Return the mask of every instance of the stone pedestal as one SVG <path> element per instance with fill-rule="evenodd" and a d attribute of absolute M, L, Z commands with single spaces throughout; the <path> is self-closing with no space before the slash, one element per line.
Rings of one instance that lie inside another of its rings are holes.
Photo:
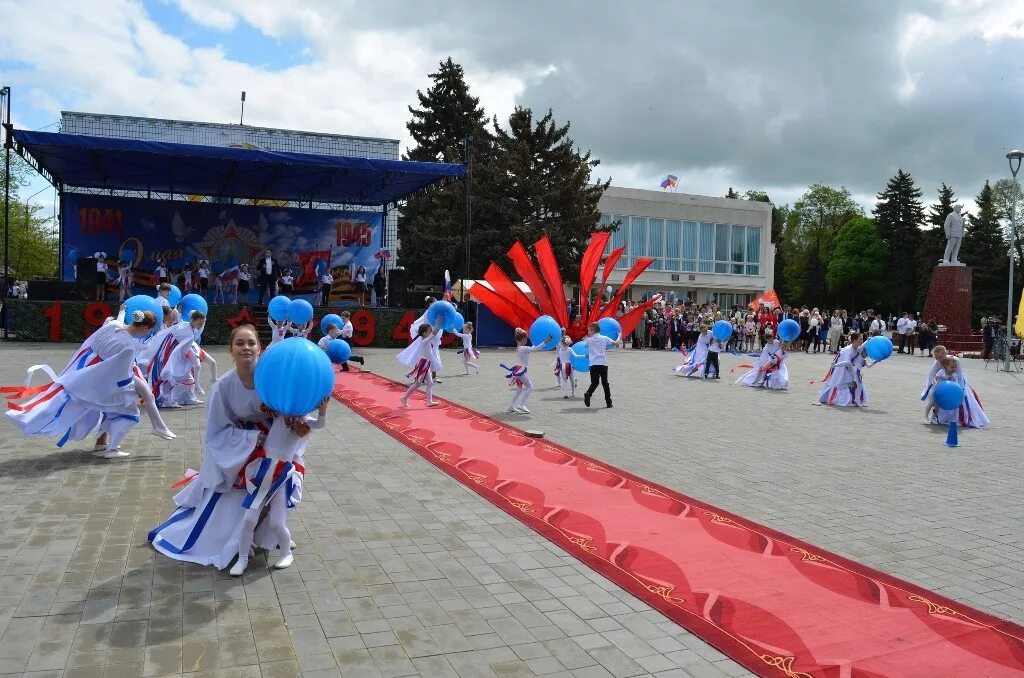
<path fill-rule="evenodd" d="M 938 266 L 934 267 L 922 317 L 924 323 L 933 319 L 940 325 L 944 325 L 947 329 L 939 335 L 939 341 L 954 350 L 981 350 L 981 337 L 972 334 L 972 268 L 965 266 Z"/>

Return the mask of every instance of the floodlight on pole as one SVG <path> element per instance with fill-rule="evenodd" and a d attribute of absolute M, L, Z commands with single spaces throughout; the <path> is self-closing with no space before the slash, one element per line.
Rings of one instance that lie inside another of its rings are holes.
<path fill-rule="evenodd" d="M 1019 185 L 1017 181 L 1017 176 L 1024 158 L 1024 151 L 1015 149 L 1007 153 L 1006 156 L 1013 179 L 1014 189 L 1011 207 L 1011 230 L 1008 253 L 1009 259 L 1008 293 L 1006 321 L 1004 333 L 1004 370 L 1009 372 L 1011 360 L 1011 342 L 1013 330 L 1013 291 L 1015 260 L 1015 245 L 1017 230 L 1017 203 L 1019 199 Z"/>

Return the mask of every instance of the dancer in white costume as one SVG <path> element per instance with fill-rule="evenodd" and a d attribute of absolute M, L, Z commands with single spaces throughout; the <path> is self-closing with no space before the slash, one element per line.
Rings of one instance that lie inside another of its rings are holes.
<path fill-rule="evenodd" d="M 863 350 L 863 337 L 858 331 L 850 334 L 850 344 L 842 349 L 833 361 L 832 365 L 824 379 L 825 385 L 819 395 L 818 404 L 846 407 L 854 406 L 863 407 L 867 405 L 867 393 L 861 373 L 866 361 Z"/>
<path fill-rule="evenodd" d="M 420 324 L 417 338 L 409 347 L 401 352 L 396 358 L 400 363 L 412 368 L 406 376 L 413 380 L 406 392 L 400 399 L 403 407 L 408 407 L 409 397 L 423 385 L 425 391 L 427 407 L 433 407 L 438 404 L 432 398 L 434 380 L 433 376 L 434 368 L 434 349 L 431 339 L 439 333 L 441 329 L 425 324 Z"/>
<path fill-rule="evenodd" d="M 444 333 L 443 329 L 437 328 L 437 332 L 433 334 L 430 339 L 431 347 L 432 370 L 431 375 L 433 383 L 442 383 L 437 377 L 437 372 L 443 368 L 439 350 Z M 413 321 L 410 327 L 410 335 L 412 340 L 416 340 L 419 335 L 420 327 L 425 324 L 430 326 L 426 310 L 420 317 Z M 425 302 L 428 308 L 437 300 L 432 297 L 426 297 Z M 405 352 L 399 356 L 399 361 L 405 364 L 409 364 L 401 357 Z M 405 350 L 409 351 L 411 346 Z"/>
<path fill-rule="evenodd" d="M 571 359 L 573 353 L 571 349 L 572 343 L 571 337 L 563 336 L 558 348 L 555 368 L 559 378 L 560 387 L 563 391 L 563 399 L 575 398 L 576 378 L 573 369 Z"/>
<path fill-rule="evenodd" d="M 468 376 L 470 368 L 474 369 L 476 374 L 480 373 L 479 365 L 473 360 L 478 360 L 480 355 L 479 351 L 473 346 L 473 324 L 467 321 L 460 332 L 453 333 L 463 341 L 463 348 L 457 352 L 462 356 L 464 370 L 464 374 Z"/>
<path fill-rule="evenodd" d="M 291 330 L 291 323 L 287 320 L 282 320 L 280 323 L 276 322 L 268 315 L 268 323 L 271 328 L 271 339 L 270 344 L 271 346 L 280 341 L 286 338 Z"/>
<path fill-rule="evenodd" d="M 764 331 L 766 344 L 759 357 L 750 370 L 741 377 L 736 383 L 753 387 L 762 387 L 777 390 L 784 390 L 788 388 L 789 380 L 788 369 L 785 363 L 786 353 L 780 341 L 774 338 L 774 333 L 770 326 Z"/>
<path fill-rule="evenodd" d="M 678 375 L 689 377 L 696 376 L 702 379 L 704 378 L 704 365 L 707 359 L 711 341 L 713 337 L 706 324 L 700 324 L 700 334 L 693 348 L 690 352 L 686 361 L 681 365 L 673 369 Z"/>
<path fill-rule="evenodd" d="M 132 266 L 132 262 L 119 262 L 118 269 L 119 302 L 123 303 L 126 298 L 132 296 L 134 285 L 134 279 Z"/>
<path fill-rule="evenodd" d="M 527 346 L 528 333 L 523 328 L 515 328 L 515 338 L 517 346 L 515 363 L 511 366 L 501 364 L 502 368 L 508 371 L 506 378 L 510 387 L 514 390 L 512 398 L 506 410 L 507 413 L 513 413 L 530 414 L 530 410 L 526 407 L 526 402 L 534 390 L 528 371 L 529 356 L 532 352 L 546 350 L 547 344 L 555 338 L 549 335 L 538 346 Z"/>
<path fill-rule="evenodd" d="M 185 404 L 183 400 L 194 385 L 194 379 L 191 375 L 191 365 L 195 356 L 186 359 L 182 351 L 188 352 L 194 343 L 194 327 L 188 320 L 177 322 L 158 333 L 151 341 L 155 346 L 152 356 L 145 368 L 145 373 L 159 407 L 178 408 Z M 172 310 L 172 316 L 177 317 L 177 312 Z M 198 404 L 189 401 L 187 404 Z"/>
<path fill-rule="evenodd" d="M 205 327 L 206 316 L 200 311 L 190 311 L 189 320 L 176 324 L 171 333 L 177 342 L 161 372 L 162 405 L 169 407 L 176 407 L 184 405 L 199 405 L 203 402 L 197 398 L 196 388 L 201 369 L 200 350 L 194 337 Z"/>
<path fill-rule="evenodd" d="M 973 428 L 982 428 L 988 426 L 991 422 L 984 409 L 976 391 L 970 386 L 965 372 L 959 359 L 949 355 L 945 346 L 939 345 L 933 348 L 934 361 L 925 382 L 925 387 L 920 399 L 926 402 L 925 423 L 936 423 L 948 425 L 950 421 L 957 421 L 958 425 Z M 934 386 L 942 375 L 943 370 L 942 361 L 948 358 L 955 362 L 956 368 L 951 380 L 961 386 L 964 392 L 964 401 L 957 410 L 936 410 L 936 416 L 931 415 L 934 404 Z"/>
<path fill-rule="evenodd" d="M 128 452 L 120 450 L 120 444 L 132 426 L 139 421 L 138 399 L 142 394 L 137 386 L 138 375 L 135 365 L 136 338 L 147 334 L 157 322 L 152 313 L 137 311 L 132 314 L 130 325 L 111 319 L 85 341 L 65 368 L 58 375 L 47 365 L 38 365 L 28 368 L 26 387 L 18 389 L 6 388 L 3 393 L 11 400 L 32 396 L 31 400 L 23 404 L 10 403 L 5 417 L 27 435 L 46 435 L 61 438 L 57 444 L 60 448 L 70 440 L 82 440 L 98 429 L 106 437 L 106 458 L 117 458 L 129 456 Z M 37 387 L 27 387 L 35 371 L 42 371 L 51 377 L 52 383 Z M 163 426 L 153 433 L 165 438 L 175 437 Z M 163 422 L 157 417 L 153 421 L 155 427 Z"/>
<path fill-rule="evenodd" d="M 229 349 L 235 367 L 218 380 L 211 391 L 207 406 L 206 430 L 201 469 L 186 479 L 187 484 L 174 498 L 177 508 L 168 520 L 149 533 L 149 540 L 156 550 L 174 559 L 225 569 L 239 554 L 239 531 L 246 509 L 242 504 L 248 493 L 242 471 L 251 462 L 261 456 L 259 449 L 271 423 L 271 417 L 263 408 L 255 388 L 254 371 L 260 352 L 256 330 L 250 325 L 242 325 L 232 331 Z M 300 459 L 294 459 L 292 475 L 284 488 L 288 505 L 296 505 L 301 498 L 301 478 L 305 468 Z M 278 546 L 278 538 L 261 524 L 255 531 L 254 544 L 268 550 Z"/>

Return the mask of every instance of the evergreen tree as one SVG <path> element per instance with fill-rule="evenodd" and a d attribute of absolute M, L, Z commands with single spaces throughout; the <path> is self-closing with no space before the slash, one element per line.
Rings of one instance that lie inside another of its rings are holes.
<path fill-rule="evenodd" d="M 1008 250 L 998 215 L 991 184 L 987 181 L 976 198 L 977 214 L 968 217 L 960 257 L 962 261 L 973 268 L 973 311 L 976 318 L 991 315 L 1005 314 L 1006 290 L 1008 270 Z"/>
<path fill-rule="evenodd" d="M 474 136 L 472 148 L 474 170 L 486 162 L 490 154 L 491 139 L 486 128 L 486 117 L 477 97 L 471 96 L 462 67 L 448 58 L 431 77 L 432 84 L 425 93 L 417 90 L 418 108 L 408 107 L 412 118 L 406 125 L 416 145 L 406 153 L 405 160 L 460 163 L 465 162 L 466 135 Z M 441 285 L 444 269 L 451 269 L 456 278 L 468 277 L 464 269 L 465 225 L 465 198 L 466 184 L 463 180 L 410 197 L 400 210 L 398 229 L 400 244 L 399 263 L 409 269 L 411 280 L 419 284 Z M 474 176 L 472 191 L 474 204 L 484 187 Z M 483 273 L 483 269 L 473 267 L 468 276 L 476 277 Z M 477 240 L 475 231 L 471 240 Z"/>
<path fill-rule="evenodd" d="M 783 245 L 783 236 L 786 223 L 790 213 L 789 205 L 778 206 L 773 203 L 765 191 L 755 190 L 747 190 L 744 195 L 747 200 L 772 203 L 771 240 L 776 249 L 774 263 L 774 285 L 777 290 L 782 290 L 786 288 L 786 284 L 784 272 L 785 268 L 785 249 Z"/>
<path fill-rule="evenodd" d="M 943 255 L 946 241 L 943 228 L 946 216 L 950 213 L 956 201 L 953 189 L 944 184 L 938 190 L 939 198 L 938 202 L 930 207 L 925 222 L 932 227 L 921 229 L 921 244 L 916 258 L 919 284 L 915 307 L 904 309 L 912 312 L 923 309 L 933 270 Z"/>
<path fill-rule="evenodd" d="M 730 186 L 726 195 L 725 196 L 726 199 L 740 199 L 741 195 Z"/>
<path fill-rule="evenodd" d="M 580 258 L 599 219 L 598 201 L 611 180 L 592 182 L 591 174 L 600 161 L 591 158 L 590 152 L 576 150 L 569 135 L 570 124 L 558 125 L 550 109 L 541 119 L 535 119 L 531 109 L 518 107 L 509 117 L 507 129 L 493 121 L 494 159 L 483 171 L 483 180 L 492 189 L 481 207 L 481 221 L 488 224 L 488 231 L 478 236 L 474 230 L 474 259 L 501 261 L 515 239 L 530 245 L 545 234 L 550 237 L 565 279 L 575 279 L 578 274 Z"/>
<path fill-rule="evenodd" d="M 917 188 L 911 175 L 900 169 L 878 196 L 878 202 L 874 210 L 877 227 L 887 246 L 892 266 L 887 301 L 892 312 L 903 312 L 914 308 L 918 295 L 918 275 L 917 258 L 921 245 L 920 229 L 925 219 L 923 207 L 921 202 L 922 192 Z"/>

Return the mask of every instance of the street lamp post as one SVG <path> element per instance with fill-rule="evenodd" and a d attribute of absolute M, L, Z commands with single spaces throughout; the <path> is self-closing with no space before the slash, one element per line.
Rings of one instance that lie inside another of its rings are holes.
<path fill-rule="evenodd" d="M 1009 372 L 1011 360 L 1011 341 L 1013 329 L 1013 285 L 1014 279 L 1016 226 L 1017 212 L 1017 204 L 1019 197 L 1019 185 L 1016 178 L 1024 155 L 1024 151 L 1014 149 L 1006 154 L 1013 179 L 1014 187 L 1011 209 L 1011 232 L 1008 252 L 1009 258 L 1009 272 L 1007 310 L 1006 318 L 1004 356 L 1004 370 Z"/>

